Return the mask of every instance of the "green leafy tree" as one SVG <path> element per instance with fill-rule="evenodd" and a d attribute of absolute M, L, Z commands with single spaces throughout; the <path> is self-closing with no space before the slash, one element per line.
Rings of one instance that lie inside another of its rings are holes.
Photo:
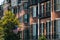
<path fill-rule="evenodd" d="M 0 23 L 0 31 L 1 29 L 0 33 L 1 31 L 0 36 L 1 34 L 0 38 L 2 38 L 0 40 L 4 39 L 5 40 L 19 40 L 18 36 L 16 36 L 18 35 L 13 32 L 13 30 L 17 27 L 15 26 L 20 27 L 20 23 L 18 19 L 19 18 L 15 18 L 17 17 L 10 11 L 7 11 L 3 14 L 5 15 L 1 18 Z"/>
<path fill-rule="evenodd" d="M 39 38 L 39 40 L 46 40 L 46 37 L 43 35 L 42 34 Z"/>

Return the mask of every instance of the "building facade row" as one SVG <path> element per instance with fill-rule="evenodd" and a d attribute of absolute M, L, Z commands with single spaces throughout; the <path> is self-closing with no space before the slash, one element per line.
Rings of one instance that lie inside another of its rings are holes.
<path fill-rule="evenodd" d="M 60 39 L 60 24 L 59 26 L 60 20 L 60 0 L 12 0 L 14 1 L 10 0 L 4 0 L 3 4 L 4 2 L 3 6 L 4 5 L 3 9 L 4 11 L 9 10 L 11 10 L 16 16 L 20 21 L 21 23 L 22 28 L 21 29 L 21 34 L 20 32 L 21 36 L 20 34 L 20 39 L 25 40 L 38 40 L 38 39 L 40 35 L 43 35 L 49 40 L 57 39 L 55 40 L 59 39 L 58 40 Z M 38 24 L 39 22 L 39 26 Z M 38 5 L 38 4 L 39 4 L 40 5 Z M 38 7 L 39 6 L 39 9 Z M 38 13 L 39 13 L 39 14 L 38 15 Z M 39 20 L 39 21 L 38 22 L 38 20 Z"/>

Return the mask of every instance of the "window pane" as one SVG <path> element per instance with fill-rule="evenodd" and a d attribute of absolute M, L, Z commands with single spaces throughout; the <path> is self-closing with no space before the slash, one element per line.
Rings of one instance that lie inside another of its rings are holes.
<path fill-rule="evenodd" d="M 60 5 L 56 5 L 56 11 L 60 11 Z"/>
<path fill-rule="evenodd" d="M 27 14 L 25 14 L 24 18 L 27 19 Z"/>
<path fill-rule="evenodd" d="M 56 10 L 56 11 L 60 11 L 60 0 L 56 0 L 55 4 L 56 3 L 55 5 L 56 7 L 55 6 Z"/>
<path fill-rule="evenodd" d="M 33 24 L 33 39 L 36 39 L 36 24 Z"/>
<path fill-rule="evenodd" d="M 49 12 L 51 8 L 50 9 L 51 5 L 50 1 L 47 1 L 46 6 L 46 11 Z"/>
<path fill-rule="evenodd" d="M 56 33 L 58 36 L 59 39 L 60 37 L 60 20 L 56 20 Z"/>
<path fill-rule="evenodd" d="M 27 9 L 27 3 L 24 3 L 24 9 Z"/>
<path fill-rule="evenodd" d="M 15 15 L 17 12 L 17 8 L 12 8 L 12 11 Z"/>
<path fill-rule="evenodd" d="M 21 3 L 21 0 L 18 0 L 18 4 Z"/>
<path fill-rule="evenodd" d="M 33 27 L 33 36 L 36 36 L 36 24 L 34 24 Z"/>
<path fill-rule="evenodd" d="M 43 17 L 44 15 L 44 11 L 45 7 L 44 9 L 44 4 L 43 2 L 40 6 L 40 16 Z"/>
<path fill-rule="evenodd" d="M 23 20 L 23 18 L 21 16 L 19 20 L 20 20 L 21 23 Z"/>
<path fill-rule="evenodd" d="M 25 14 L 24 17 L 24 22 L 27 23 L 27 14 Z"/>
<path fill-rule="evenodd" d="M 36 17 L 36 6 L 34 6 L 33 9 L 33 17 Z"/>
<path fill-rule="evenodd" d="M 17 0 L 12 0 L 14 1 L 11 0 L 11 6 L 16 6 L 17 4 Z"/>
<path fill-rule="evenodd" d="M 44 23 L 41 23 L 40 26 L 40 34 L 43 35 L 44 31 Z"/>
<path fill-rule="evenodd" d="M 60 20 L 57 20 L 57 26 L 58 30 L 57 28 L 58 31 L 56 32 L 60 33 Z"/>
<path fill-rule="evenodd" d="M 50 38 L 51 34 L 50 36 L 51 28 L 51 22 L 46 22 L 46 31 L 47 39 L 51 39 Z"/>

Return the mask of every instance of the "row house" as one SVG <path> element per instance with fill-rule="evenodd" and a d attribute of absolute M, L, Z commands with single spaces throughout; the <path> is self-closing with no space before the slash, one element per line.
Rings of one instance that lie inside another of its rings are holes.
<path fill-rule="evenodd" d="M 5 13 L 6 10 L 11 10 L 16 16 L 20 21 L 22 28 L 21 26 L 20 35 L 20 39 L 25 40 L 38 40 L 39 36 L 44 35 L 47 39 L 48 40 L 54 40 L 52 39 L 56 40 L 54 39 L 59 40 L 60 38 L 60 24 L 59 26 L 60 20 L 60 0 L 4 0 L 3 5 L 4 5 L 3 9 Z M 39 22 L 38 20 L 39 18 Z M 39 4 L 39 5 L 38 6 L 38 4 Z M 38 9 L 38 7 L 39 7 L 39 8 Z M 38 13 L 39 13 L 39 14 L 38 15 Z M 38 24 L 39 24 L 39 25 L 38 26 Z"/>

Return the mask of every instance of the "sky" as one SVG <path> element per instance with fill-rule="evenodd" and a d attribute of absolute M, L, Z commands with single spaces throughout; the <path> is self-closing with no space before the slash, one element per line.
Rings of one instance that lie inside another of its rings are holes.
<path fill-rule="evenodd" d="M 1 5 L 4 0 L 0 0 L 0 5 Z"/>

